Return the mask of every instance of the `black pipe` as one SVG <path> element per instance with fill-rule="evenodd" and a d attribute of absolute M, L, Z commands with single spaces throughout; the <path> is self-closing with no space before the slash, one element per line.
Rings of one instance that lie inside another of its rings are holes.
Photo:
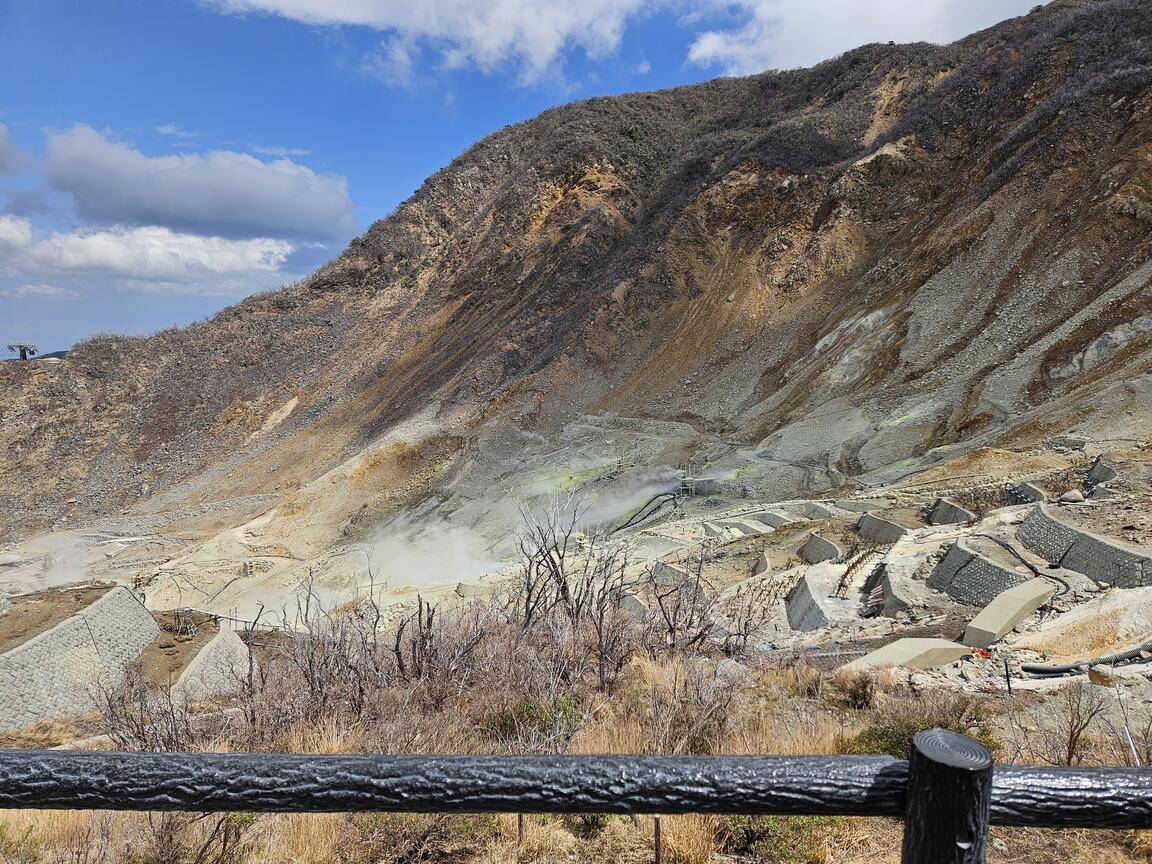
<path fill-rule="evenodd" d="M 1135 665 L 1141 663 L 1152 662 L 1152 657 L 1141 656 L 1152 651 L 1152 639 L 1132 649 L 1115 654 L 1107 655 L 1070 664 L 1051 666 L 1046 666 L 1038 664 L 1025 664 L 1021 666 L 1021 671 L 1030 674 L 1046 677 L 1055 677 L 1073 674 L 1083 674 L 1091 667 L 1097 665 Z"/>
<path fill-rule="evenodd" d="M 611 530 L 609 534 L 614 534 L 619 532 L 652 515 L 664 505 L 667 501 L 663 501 L 649 513 L 645 515 L 645 510 L 656 501 L 660 499 L 670 499 L 675 497 L 675 493 L 659 493 L 645 503 L 625 522 L 619 526 Z"/>

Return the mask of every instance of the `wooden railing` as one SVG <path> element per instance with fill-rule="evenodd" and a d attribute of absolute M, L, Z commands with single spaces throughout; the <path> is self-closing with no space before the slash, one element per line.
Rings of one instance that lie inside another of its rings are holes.
<path fill-rule="evenodd" d="M 389 756 L 95 752 L 44 750 L 0 750 L 0 808 L 304 812 L 377 811 L 446 813 L 457 812 L 667 814 L 697 812 L 724 814 L 889 816 L 904 819 L 903 861 L 909 864 L 983 863 L 989 825 L 1102 828 L 1152 828 L 1152 769 L 994 766 L 987 750 L 971 739 L 938 728 L 917 734 L 909 762 L 886 757 L 662 756 Z"/>

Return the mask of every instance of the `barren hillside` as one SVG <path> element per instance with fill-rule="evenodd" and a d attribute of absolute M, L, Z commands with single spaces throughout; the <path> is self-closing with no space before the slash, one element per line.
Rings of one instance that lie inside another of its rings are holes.
<path fill-rule="evenodd" d="M 618 490 L 604 496 L 605 518 L 616 516 L 681 464 L 744 483 L 761 497 L 778 498 L 893 479 L 983 444 L 1022 448 L 1069 429 L 1108 439 L 1147 438 L 1152 405 L 1152 7 L 1140 0 L 1061 0 L 953 45 L 867 45 L 816 67 L 570 104 L 494 134 L 462 155 L 301 285 L 250 298 L 203 323 L 142 338 L 99 338 L 80 345 L 63 361 L 0 364 L 0 482 L 8 494 L 0 518 L 0 542 L 116 516 L 122 529 L 177 534 L 201 562 L 257 555 L 274 574 L 354 541 L 431 519 L 469 534 L 461 553 L 471 558 L 498 546 L 508 491 L 528 499 L 558 486 Z"/>

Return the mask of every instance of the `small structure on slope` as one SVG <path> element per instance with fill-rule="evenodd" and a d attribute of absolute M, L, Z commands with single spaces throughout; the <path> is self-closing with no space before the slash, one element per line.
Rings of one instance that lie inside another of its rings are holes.
<path fill-rule="evenodd" d="M 38 348 L 34 343 L 28 342 L 19 341 L 8 343 L 7 347 L 9 351 L 18 354 L 21 361 L 27 361 L 30 357 L 40 353 Z"/>

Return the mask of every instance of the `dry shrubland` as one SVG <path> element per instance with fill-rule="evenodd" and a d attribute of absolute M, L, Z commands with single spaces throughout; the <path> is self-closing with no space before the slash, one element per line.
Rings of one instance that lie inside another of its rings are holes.
<path fill-rule="evenodd" d="M 576 535 L 573 524 L 552 513 L 540 533 L 524 537 L 520 582 L 505 595 L 446 608 L 421 602 L 405 619 L 388 623 L 372 599 L 331 611 L 308 600 L 292 638 L 250 635 L 261 663 L 236 671 L 241 694 L 232 706 L 196 706 L 195 713 L 137 675 L 101 697 L 102 727 L 116 747 L 125 749 L 408 754 L 625 753 L 720 754 L 904 753 L 916 730 L 941 725 L 977 736 L 1006 759 L 1098 765 L 1123 760 L 1093 692 L 1074 684 L 1048 703 L 1043 733 L 1026 729 L 1030 708 L 946 690 L 915 692 L 891 676 L 826 673 L 802 664 L 766 665 L 739 653 L 690 606 L 706 603 L 707 589 L 689 572 L 683 612 L 639 616 L 619 602 L 625 592 L 647 601 L 668 587 L 634 575 L 626 549 Z M 0 863 L 285 864 L 448 862 L 645 862 L 652 858 L 653 820 L 610 816 L 526 816 L 521 837 L 515 816 L 364 814 L 311 815 L 42 813 L 0 812 Z M 795 862 L 895 862 L 901 828 L 898 820 L 815 817 L 725 817 L 691 814 L 662 819 L 662 848 L 672 864 L 702 864 L 713 859 Z M 1152 844 L 1141 834 L 997 830 L 993 861 L 1147 861 Z M 1149 733 L 1135 723 L 1135 737 L 1147 754 Z"/>

